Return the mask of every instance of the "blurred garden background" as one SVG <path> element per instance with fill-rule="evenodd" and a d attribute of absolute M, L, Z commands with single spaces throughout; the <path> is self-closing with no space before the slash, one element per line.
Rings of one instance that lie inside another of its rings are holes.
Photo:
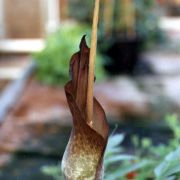
<path fill-rule="evenodd" d="M 105 110 L 111 130 L 110 139 L 105 156 L 105 180 L 135 179 L 139 180 L 154 179 L 163 180 L 180 178 L 180 57 L 180 0 L 101 0 L 98 39 L 98 48 L 96 62 L 96 74 L 95 95 Z M 90 46 L 90 40 L 94 0 L 0 0 L 0 179 L 5 180 L 44 180 L 63 179 L 60 174 L 60 167 L 61 159 L 71 131 L 72 121 L 64 91 L 64 85 L 69 79 L 69 64 L 71 56 L 78 51 L 81 38 L 84 34 Z"/>

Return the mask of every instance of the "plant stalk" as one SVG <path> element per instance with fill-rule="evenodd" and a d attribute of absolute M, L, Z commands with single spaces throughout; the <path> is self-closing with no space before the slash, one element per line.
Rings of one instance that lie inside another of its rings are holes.
<path fill-rule="evenodd" d="M 98 26 L 99 12 L 100 0 L 95 0 L 95 5 L 94 10 L 93 21 L 91 37 L 91 45 L 89 61 L 89 68 L 88 79 L 87 96 L 87 122 L 92 128 L 93 124 L 93 103 L 94 85 L 94 77 L 95 61 L 96 57 L 97 41 L 97 32 Z"/>

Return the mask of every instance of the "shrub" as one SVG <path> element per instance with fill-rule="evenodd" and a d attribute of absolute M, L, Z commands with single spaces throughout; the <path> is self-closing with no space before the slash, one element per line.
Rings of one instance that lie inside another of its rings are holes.
<path fill-rule="evenodd" d="M 72 22 L 71 24 L 67 24 L 61 25 L 58 31 L 52 34 L 47 38 L 46 45 L 45 49 L 41 52 L 34 54 L 33 57 L 37 66 L 36 76 L 39 81 L 45 84 L 50 85 L 62 85 L 69 80 L 69 74 L 68 76 L 69 68 L 69 64 L 71 56 L 76 52 L 79 51 L 79 44 L 82 37 L 85 34 L 89 35 L 90 29 L 87 25 L 73 24 Z M 103 68 L 101 61 L 103 57 L 98 53 L 97 57 L 96 66 L 96 75 L 98 80 L 103 78 L 104 77 L 104 73 Z"/>

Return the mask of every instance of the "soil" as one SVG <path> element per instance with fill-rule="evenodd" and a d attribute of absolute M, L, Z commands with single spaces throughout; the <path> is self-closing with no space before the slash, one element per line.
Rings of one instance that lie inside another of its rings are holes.
<path fill-rule="evenodd" d="M 0 96 L 1 94 L 4 89 L 5 88 L 6 88 L 9 83 L 9 80 L 0 80 Z"/>
<path fill-rule="evenodd" d="M 63 152 L 63 149 L 66 143 L 69 131 L 67 130 L 67 126 L 69 129 L 71 122 L 71 118 L 69 110 L 67 106 L 66 99 L 63 88 L 61 87 L 50 87 L 43 85 L 38 82 L 33 78 L 31 78 L 24 89 L 20 97 L 15 106 L 13 106 L 6 118 L 4 122 L 1 126 L 0 135 L 0 151 L 11 152 L 23 151 L 28 152 L 36 152 L 44 154 L 59 154 L 59 152 Z M 58 141 L 61 139 L 61 142 Z"/>
<path fill-rule="evenodd" d="M 19 178 L 24 180 L 27 175 L 25 172 L 31 172 L 35 170 L 29 170 L 30 167 L 26 164 L 26 166 L 22 164 L 28 162 L 30 164 L 34 164 L 33 166 L 38 168 L 38 172 L 34 172 L 38 176 L 43 177 L 42 173 L 40 169 L 43 165 L 52 164 L 58 163 L 62 156 L 69 137 L 70 129 L 70 125 L 66 125 L 71 123 L 71 119 L 66 117 L 68 116 L 71 117 L 67 105 L 63 87 L 50 87 L 43 85 L 38 82 L 32 77 L 27 83 L 20 97 L 15 106 L 11 109 L 4 122 L 0 128 L 0 163 L 1 169 L 3 173 L 0 175 L 0 179 L 11 179 L 15 179 Z M 17 169 L 21 169 L 18 174 L 12 175 Z M 21 154 L 18 158 L 14 158 L 17 152 Z M 31 179 L 32 178 L 31 174 L 35 174 L 34 173 L 30 173 L 28 178 Z M 8 172 L 13 173 L 8 175 L 7 171 Z M 31 157 L 35 157 L 34 159 Z"/>
<path fill-rule="evenodd" d="M 34 119 L 39 120 L 47 119 L 48 117 L 52 118 L 53 115 L 64 114 L 62 113 L 67 113 L 68 107 L 67 109 L 67 104 L 65 95 L 64 90 L 62 87 L 51 87 L 41 84 L 38 82 L 33 78 L 31 78 L 27 84 L 22 94 L 20 99 L 12 110 L 12 116 L 16 118 L 21 121 L 22 120 L 30 120 Z"/>

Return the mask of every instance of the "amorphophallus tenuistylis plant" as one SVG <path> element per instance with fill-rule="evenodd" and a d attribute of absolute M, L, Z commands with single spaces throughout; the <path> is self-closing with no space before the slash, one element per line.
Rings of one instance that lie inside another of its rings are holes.
<path fill-rule="evenodd" d="M 97 28 L 99 5 L 99 0 L 96 0 L 95 7 L 93 25 L 91 44 L 91 51 L 86 44 L 85 35 L 82 39 L 80 45 L 80 51 L 74 54 L 71 59 L 70 66 L 70 73 L 71 79 L 65 86 L 65 91 L 68 103 L 73 119 L 73 126 L 70 138 L 63 157 L 62 164 L 62 171 L 66 180 L 101 180 L 103 177 L 103 158 L 107 142 L 109 129 L 108 126 L 104 110 L 99 103 L 93 96 L 94 70 L 94 65 L 93 67 L 96 52 L 97 32 Z"/>

